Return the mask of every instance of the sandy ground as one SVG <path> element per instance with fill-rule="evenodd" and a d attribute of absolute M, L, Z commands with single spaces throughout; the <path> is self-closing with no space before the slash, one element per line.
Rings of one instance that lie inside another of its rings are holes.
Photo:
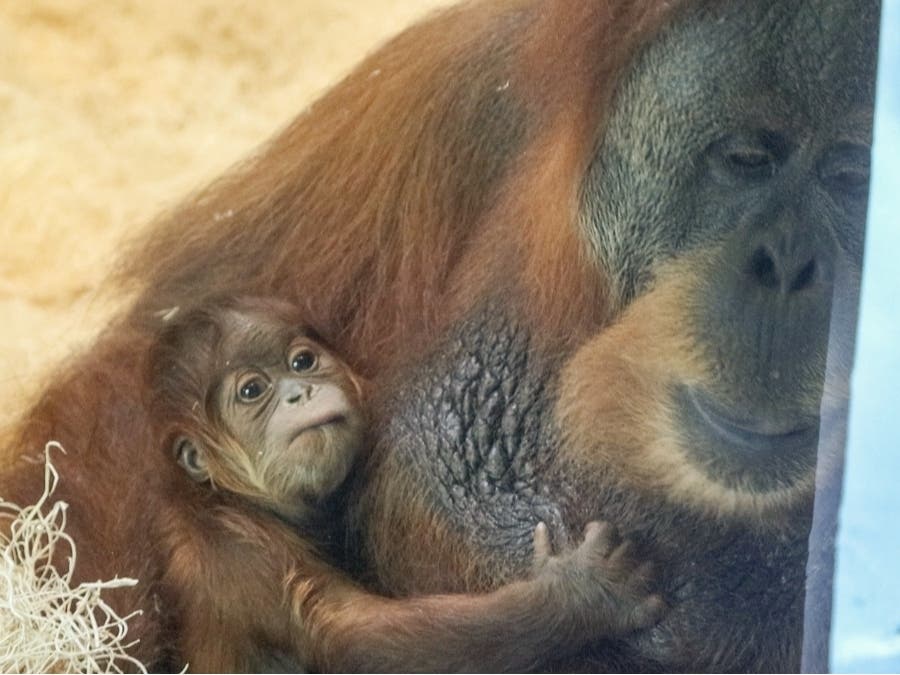
<path fill-rule="evenodd" d="M 137 231 L 152 215 L 216 175 L 270 135 L 388 36 L 447 0 L 0 0 L 0 326 L 0 428 L 12 419 L 54 364 L 92 337 L 117 301 L 103 292 L 103 281 L 120 241 Z"/>

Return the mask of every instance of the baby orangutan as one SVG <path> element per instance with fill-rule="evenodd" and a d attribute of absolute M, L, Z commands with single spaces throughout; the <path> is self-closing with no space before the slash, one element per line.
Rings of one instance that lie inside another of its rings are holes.
<path fill-rule="evenodd" d="M 360 379 L 299 322 L 295 307 L 267 299 L 225 297 L 169 319 L 150 356 L 154 414 L 161 443 L 182 468 L 160 522 L 166 559 L 160 594 L 172 611 L 177 638 L 173 659 L 199 671 L 216 672 L 291 669 L 393 671 L 522 671 L 533 667 L 550 652 L 559 657 L 605 635 L 621 634 L 653 623 L 661 613 L 662 601 L 645 590 L 649 567 L 635 565 L 626 543 L 618 543 L 611 528 L 594 522 L 587 526 L 584 541 L 575 551 L 553 556 L 545 526 L 535 528 L 535 568 L 530 577 L 481 594 L 436 595 L 395 599 L 369 593 L 328 562 L 319 548 L 325 503 L 350 475 L 363 446 L 365 430 Z"/>
<path fill-rule="evenodd" d="M 295 325 L 279 324 L 271 319 L 264 324 L 260 316 L 236 311 L 221 316 L 230 324 L 219 346 L 219 357 L 225 356 L 221 371 L 207 382 L 205 398 L 197 398 L 208 423 L 198 423 L 192 434 L 189 426 L 172 444 L 177 463 L 195 480 L 241 496 L 276 513 L 294 523 L 302 524 L 321 500 L 331 495 L 347 478 L 363 444 L 364 422 L 360 408 L 361 384 L 348 367 Z M 196 320 L 209 321 L 207 311 L 196 312 Z M 186 330 L 194 331 L 196 321 L 188 316 Z M 179 374 L 190 375 L 191 366 Z M 178 372 L 177 368 L 168 370 L 170 375 Z"/>

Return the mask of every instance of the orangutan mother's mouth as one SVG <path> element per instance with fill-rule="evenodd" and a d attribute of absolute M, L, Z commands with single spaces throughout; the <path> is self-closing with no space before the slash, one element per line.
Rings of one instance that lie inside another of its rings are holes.
<path fill-rule="evenodd" d="M 687 389 L 687 401 L 693 409 L 695 419 L 700 422 L 717 438 L 730 446 L 753 452 L 764 453 L 796 451 L 816 446 L 819 430 L 819 418 L 788 421 L 787 422 L 768 419 L 756 419 L 737 416 L 723 409 L 707 396 L 693 389 Z"/>

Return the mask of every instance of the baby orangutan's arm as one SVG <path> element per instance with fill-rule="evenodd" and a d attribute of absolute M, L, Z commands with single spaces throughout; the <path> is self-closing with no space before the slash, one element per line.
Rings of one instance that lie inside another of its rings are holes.
<path fill-rule="evenodd" d="M 653 624 L 665 608 L 661 598 L 646 591 L 651 566 L 635 564 L 628 543 L 618 543 L 613 527 L 595 522 L 587 525 L 583 543 L 573 551 L 555 556 L 551 553 L 546 527 L 542 524 L 535 529 L 535 572 L 531 578 L 505 585 L 490 593 L 434 595 L 397 599 L 377 597 L 335 577 L 306 578 L 294 587 L 294 611 L 301 624 L 307 662 L 325 671 L 464 672 L 521 671 L 533 669 L 550 657 L 565 656 L 599 637 L 617 635 Z"/>

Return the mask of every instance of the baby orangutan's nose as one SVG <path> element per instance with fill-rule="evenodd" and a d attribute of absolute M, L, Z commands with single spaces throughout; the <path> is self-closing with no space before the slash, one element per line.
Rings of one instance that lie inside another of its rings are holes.
<path fill-rule="evenodd" d="M 293 382 L 288 385 L 284 398 L 285 402 L 292 405 L 299 404 L 304 404 L 313 398 L 318 388 L 314 385 L 296 382 Z"/>

